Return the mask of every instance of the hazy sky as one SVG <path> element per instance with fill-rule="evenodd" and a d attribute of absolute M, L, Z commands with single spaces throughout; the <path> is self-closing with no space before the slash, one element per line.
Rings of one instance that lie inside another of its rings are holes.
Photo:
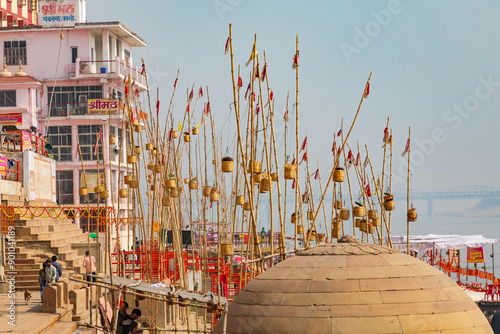
<path fill-rule="evenodd" d="M 339 131 L 342 117 L 347 127 L 352 122 L 368 75 L 373 70 L 370 96 L 364 103 L 349 143 L 354 146 L 358 140 L 361 147 L 367 144 L 377 173 L 381 172 L 383 130 L 389 116 L 395 140 L 394 145 L 395 175 L 400 163 L 397 157 L 402 154 L 411 125 L 414 162 L 412 187 L 430 191 L 460 185 L 487 185 L 500 187 L 498 146 L 500 118 L 500 33 L 498 29 L 500 2 L 494 1 L 316 1 L 279 1 L 219 0 L 191 1 L 149 0 L 140 2 L 127 0 L 87 0 L 88 21 L 120 21 L 147 41 L 148 48 L 134 50 L 134 62 L 139 65 L 141 56 L 147 61 L 151 81 L 160 87 L 162 104 L 166 108 L 177 69 L 181 70 L 179 84 L 180 92 L 175 101 L 175 118 L 180 119 L 185 107 L 185 90 L 193 84 L 209 86 L 212 108 L 218 127 L 225 136 L 234 130 L 234 115 L 228 117 L 232 94 L 229 56 L 224 56 L 224 47 L 228 33 L 228 24 L 233 22 L 233 37 L 236 62 L 243 65 L 249 57 L 255 33 L 260 57 L 266 50 L 270 77 L 276 102 L 277 134 L 283 136 L 282 116 L 288 90 L 293 98 L 289 106 L 291 111 L 295 93 L 295 73 L 291 67 L 297 33 L 300 40 L 300 122 L 301 142 L 307 130 L 309 138 L 309 157 L 314 165 L 319 155 L 324 175 L 332 160 L 330 152 L 333 132 Z M 250 68 L 242 67 L 242 77 L 246 88 Z M 202 112 L 199 107 L 196 113 L 198 120 Z"/>

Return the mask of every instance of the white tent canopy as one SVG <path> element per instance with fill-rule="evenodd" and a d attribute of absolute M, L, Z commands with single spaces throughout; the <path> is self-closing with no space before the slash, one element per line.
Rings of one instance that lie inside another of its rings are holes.
<path fill-rule="evenodd" d="M 500 242 L 500 239 L 492 239 L 486 238 L 481 235 L 468 235 L 464 236 L 458 235 L 440 235 L 431 234 L 425 235 L 410 236 L 410 250 L 420 252 L 435 249 L 460 249 L 468 247 L 479 247 Z M 407 243 L 407 236 L 391 236 L 392 243 L 394 248 L 401 251 L 406 251 Z"/>

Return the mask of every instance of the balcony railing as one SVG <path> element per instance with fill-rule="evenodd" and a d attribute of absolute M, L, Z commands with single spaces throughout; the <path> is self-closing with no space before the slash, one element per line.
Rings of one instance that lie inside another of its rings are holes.
<path fill-rule="evenodd" d="M 120 75 L 128 78 L 129 73 L 133 81 L 144 86 L 146 85 L 146 80 L 145 76 L 136 66 L 132 67 L 123 60 L 120 60 L 117 56 L 114 60 L 83 61 L 78 58 L 76 59 L 75 74 L 75 78 L 83 77 L 90 75 L 106 75 L 111 74 Z"/>

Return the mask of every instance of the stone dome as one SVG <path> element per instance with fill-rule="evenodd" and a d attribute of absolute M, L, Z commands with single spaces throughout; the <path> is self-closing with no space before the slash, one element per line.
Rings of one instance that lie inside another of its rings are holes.
<path fill-rule="evenodd" d="M 413 333 L 417 332 L 440 333 L 493 333 L 487 319 L 476 305 L 453 280 L 437 269 L 420 260 L 386 247 L 370 244 L 361 243 L 354 239 L 344 239 L 344 243 L 325 244 L 312 248 L 269 269 L 257 277 L 243 289 L 229 306 L 225 333 Z M 223 333 L 224 319 L 222 316 L 213 333 Z"/>

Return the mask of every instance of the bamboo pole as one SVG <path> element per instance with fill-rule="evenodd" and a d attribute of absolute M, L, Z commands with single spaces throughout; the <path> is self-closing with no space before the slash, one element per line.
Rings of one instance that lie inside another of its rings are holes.
<path fill-rule="evenodd" d="M 381 189 L 381 193 L 384 194 L 385 172 L 386 157 L 387 151 L 387 143 L 389 139 L 388 136 L 388 130 L 390 118 L 388 116 L 386 127 L 384 131 L 384 138 L 386 135 L 386 130 L 387 132 L 387 138 L 385 138 L 383 155 L 382 172 Z M 381 208 L 381 216 L 384 216 L 384 220 L 386 220 L 386 214 L 384 206 L 383 207 L 383 202 L 380 202 Z M 388 222 L 386 228 L 389 234 L 390 226 Z M 381 236 L 383 239 L 383 232 Z"/>
<path fill-rule="evenodd" d="M 296 100 L 295 104 L 296 120 L 296 161 L 295 190 L 295 217 L 298 218 L 299 195 L 300 197 L 299 188 L 299 180 L 300 182 L 299 175 L 299 61 L 297 55 L 296 60 L 297 62 L 295 70 L 296 72 Z M 296 221 L 295 228 L 295 249 L 297 249 L 297 241 L 298 221 Z M 296 54 L 298 53 L 299 47 L 299 40 L 297 34 L 296 39 Z M 308 244 L 308 240 L 304 240 L 306 245 Z"/>
<path fill-rule="evenodd" d="M 410 244 L 409 240 L 410 236 L 410 222 L 409 218 L 408 213 L 410 209 L 409 198 L 410 200 L 410 157 L 411 151 L 410 146 L 411 140 L 410 142 L 411 134 L 411 127 L 409 127 L 408 148 L 408 161 L 407 182 L 407 232 L 407 253 L 409 256 L 410 252 Z"/>

